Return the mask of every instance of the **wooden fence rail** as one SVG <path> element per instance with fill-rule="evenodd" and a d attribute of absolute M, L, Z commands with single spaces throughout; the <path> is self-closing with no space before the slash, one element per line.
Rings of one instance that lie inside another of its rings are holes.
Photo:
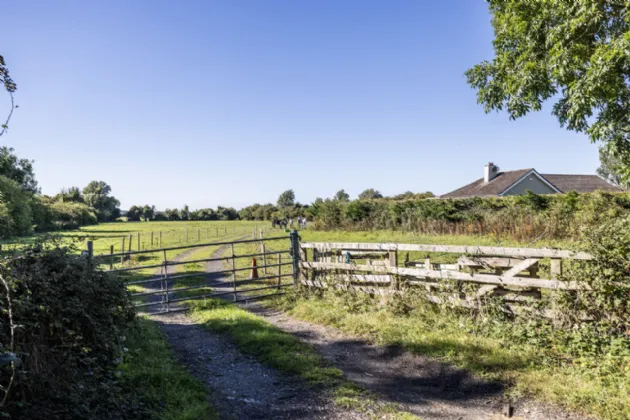
<path fill-rule="evenodd" d="M 452 304 L 468 307 L 479 307 L 487 297 L 497 297 L 510 304 L 505 306 L 515 310 L 515 304 L 523 305 L 542 298 L 543 290 L 550 292 L 561 290 L 567 291 L 586 290 L 590 286 L 582 282 L 561 280 L 563 260 L 590 260 L 592 255 L 582 252 L 545 248 L 519 248 L 472 246 L 383 243 L 307 242 L 301 244 L 301 260 L 302 284 L 314 287 L 334 287 L 344 289 L 350 289 L 379 294 L 403 293 L 406 287 L 422 287 L 427 290 L 426 298 L 432 302 L 443 303 L 447 301 Z M 409 252 L 414 252 L 458 254 L 457 262 L 453 264 L 434 264 L 428 254 L 422 261 L 409 261 Z M 544 259 L 549 259 L 549 278 L 539 278 L 539 262 Z M 404 263 L 399 267 L 399 251 L 407 252 Z M 308 261 L 308 249 L 312 249 L 312 260 Z M 471 284 L 464 293 L 463 284 Z M 438 290 L 442 295 L 434 295 Z"/>

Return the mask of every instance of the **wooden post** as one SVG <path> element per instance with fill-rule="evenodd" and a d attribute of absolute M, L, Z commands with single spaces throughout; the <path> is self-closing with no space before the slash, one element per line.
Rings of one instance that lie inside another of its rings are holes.
<path fill-rule="evenodd" d="M 227 236 L 227 228 L 228 227 L 224 226 L 224 236 Z"/>
<path fill-rule="evenodd" d="M 266 261 L 265 250 L 265 246 L 264 242 L 261 242 L 260 246 L 262 255 L 263 267 L 263 273 L 266 277 L 267 272 L 266 265 L 267 265 Z"/>
<path fill-rule="evenodd" d="M 429 270 L 433 269 L 431 267 L 430 257 L 427 255 L 425 259 L 425 269 Z"/>
<path fill-rule="evenodd" d="M 232 274 L 233 292 L 234 292 L 233 296 L 233 300 L 236 301 L 237 299 L 236 279 L 235 270 L 235 260 L 234 255 L 235 257 L 234 249 L 234 245 L 232 242 L 231 247 L 231 256 Z"/>
<path fill-rule="evenodd" d="M 252 239 L 256 239 L 256 232 L 255 228 L 253 229 L 252 230 Z"/>
<path fill-rule="evenodd" d="M 261 227 L 259 230 L 259 237 L 262 241 L 263 237 L 263 231 Z"/>
<path fill-rule="evenodd" d="M 89 240 L 91 241 L 87 241 L 87 252 L 88 264 L 90 268 L 92 267 L 93 255 L 93 241 Z"/>
<path fill-rule="evenodd" d="M 130 234 L 129 237 L 128 252 L 131 252 L 132 248 L 132 244 L 133 236 L 134 235 Z"/>
<path fill-rule="evenodd" d="M 154 233 L 155 232 L 151 231 L 151 248 L 155 247 L 154 246 Z"/>
<path fill-rule="evenodd" d="M 550 272 L 551 270 L 551 279 L 556 279 L 560 276 L 561 276 L 563 271 L 562 260 L 560 259 L 551 259 Z"/>
<path fill-rule="evenodd" d="M 167 309 L 166 310 L 167 312 L 170 311 L 169 297 L 168 276 L 168 265 L 166 253 L 166 249 L 163 252 L 163 266 L 164 264 L 163 271 L 163 284 L 165 291 L 165 297 Z"/>
<path fill-rule="evenodd" d="M 137 250 L 140 251 L 141 249 L 141 234 L 139 231 L 137 234 L 137 242 L 138 242 L 137 246 Z"/>
<path fill-rule="evenodd" d="M 113 268 L 113 257 L 114 256 L 110 256 L 110 270 L 114 269 Z M 114 252 L 114 245 L 110 245 L 110 255 L 112 255 Z"/>
<path fill-rule="evenodd" d="M 122 240 L 121 253 L 124 253 L 125 249 L 125 238 L 123 235 Z M 121 265 L 124 261 L 124 255 L 121 255 Z"/>
<path fill-rule="evenodd" d="M 392 267 L 398 267 L 397 251 L 393 250 L 395 251 L 389 251 L 388 256 L 388 265 Z M 400 288 L 399 287 L 399 280 L 398 276 L 394 275 L 391 275 L 391 288 L 396 289 Z"/>

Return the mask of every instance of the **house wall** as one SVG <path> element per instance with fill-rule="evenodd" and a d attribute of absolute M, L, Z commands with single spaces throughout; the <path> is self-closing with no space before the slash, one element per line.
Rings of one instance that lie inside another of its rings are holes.
<path fill-rule="evenodd" d="M 552 194 L 556 192 L 550 187 L 538 178 L 536 175 L 530 174 L 527 178 L 523 180 L 507 191 L 504 195 L 519 195 L 524 194 L 526 190 L 530 190 L 537 194 Z"/>

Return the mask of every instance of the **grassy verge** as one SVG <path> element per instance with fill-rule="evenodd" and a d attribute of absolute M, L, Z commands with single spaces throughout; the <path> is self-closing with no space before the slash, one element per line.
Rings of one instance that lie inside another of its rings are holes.
<path fill-rule="evenodd" d="M 129 352 L 124 361 L 119 367 L 122 372 L 122 381 L 124 389 L 130 393 L 136 393 L 147 404 L 151 418 L 169 420 L 218 419 L 217 415 L 208 402 L 207 391 L 203 385 L 173 359 L 170 348 L 165 338 L 155 323 L 145 319 L 140 319 L 138 328 L 130 332 L 127 343 Z"/>
<path fill-rule="evenodd" d="M 328 363 L 311 347 L 290 334 L 268 323 L 260 317 L 225 302 L 217 300 L 206 300 L 208 301 L 191 303 L 191 316 L 209 330 L 229 335 L 240 350 L 255 357 L 262 362 L 277 369 L 282 372 L 300 377 L 310 384 L 329 392 L 334 402 L 342 407 L 362 411 L 376 419 L 415 419 L 413 415 L 398 410 L 395 405 L 380 403 L 366 391 L 344 379 L 341 371 Z"/>
<path fill-rule="evenodd" d="M 587 364 L 554 362 L 552 357 L 539 347 L 530 345 L 514 345 L 504 340 L 493 338 L 474 324 L 470 318 L 421 304 L 409 313 L 404 315 L 397 314 L 395 308 L 370 299 L 351 299 L 328 293 L 323 298 L 312 296 L 291 296 L 277 300 L 275 304 L 296 318 L 316 323 L 333 326 L 352 336 L 365 338 L 381 345 L 398 345 L 412 352 L 429 356 L 470 371 L 485 379 L 499 380 L 509 385 L 508 395 L 515 398 L 526 395 L 562 405 L 576 411 L 594 414 L 604 419 L 630 419 L 630 366 L 608 370 L 592 367 L 600 361 Z"/>

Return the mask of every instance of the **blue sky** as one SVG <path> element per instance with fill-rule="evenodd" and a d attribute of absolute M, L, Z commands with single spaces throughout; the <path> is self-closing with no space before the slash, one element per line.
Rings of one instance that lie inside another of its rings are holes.
<path fill-rule="evenodd" d="M 37 1 L 4 2 L 0 27 L 1 51 L 18 86 L 16 101 L 20 105 L 2 142 L 15 148 L 19 156 L 34 159 L 37 178 L 44 194 L 56 194 L 62 187 L 83 186 L 93 179 L 108 181 L 124 209 L 133 204 L 155 204 L 159 209 L 187 204 L 194 208 L 222 205 L 240 207 L 256 202 L 275 202 L 281 191 L 292 187 L 299 202 L 310 203 L 318 196 L 329 197 L 342 187 L 354 197 L 365 188 L 375 188 L 388 195 L 406 191 L 444 193 L 482 176 L 484 163 L 492 160 L 503 169 L 534 167 L 542 173 L 593 173 L 598 165 L 597 147 L 584 136 L 563 130 L 550 114 L 550 106 L 517 122 L 509 121 L 507 114 L 485 114 L 462 75 L 467 68 L 492 56 L 490 17 L 484 0 L 403 1 L 399 0 L 233 0 Z M 8 107 L 7 98 L 0 94 L 0 111 Z"/>

